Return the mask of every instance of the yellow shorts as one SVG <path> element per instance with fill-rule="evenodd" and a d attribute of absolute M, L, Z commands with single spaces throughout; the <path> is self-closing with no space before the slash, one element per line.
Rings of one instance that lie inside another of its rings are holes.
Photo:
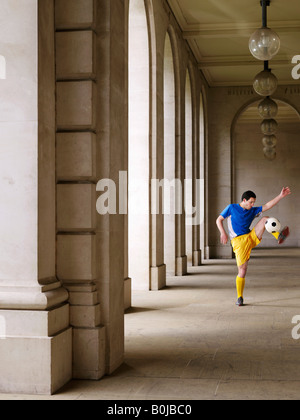
<path fill-rule="evenodd" d="M 248 261 L 249 261 L 251 254 L 252 249 L 253 249 L 262 242 L 259 240 L 257 236 L 254 228 L 249 234 L 247 234 L 234 238 L 231 242 L 233 248 L 234 254 L 235 252 L 238 267 L 239 267 Z"/>

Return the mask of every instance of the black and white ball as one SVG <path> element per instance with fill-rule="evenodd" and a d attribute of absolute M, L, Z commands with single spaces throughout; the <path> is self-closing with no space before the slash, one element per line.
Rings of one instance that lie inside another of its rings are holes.
<path fill-rule="evenodd" d="M 265 225 L 266 230 L 270 233 L 272 234 L 273 233 L 280 232 L 281 228 L 281 224 L 278 219 L 274 218 L 275 217 L 270 217 L 267 221 Z"/>

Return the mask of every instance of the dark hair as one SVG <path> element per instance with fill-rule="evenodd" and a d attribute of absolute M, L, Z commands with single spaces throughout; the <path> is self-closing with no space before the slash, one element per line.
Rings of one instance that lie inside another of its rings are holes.
<path fill-rule="evenodd" d="M 242 202 L 245 198 L 247 200 L 245 201 L 249 201 L 252 198 L 256 199 L 256 194 L 252 191 L 246 191 L 242 196 Z"/>

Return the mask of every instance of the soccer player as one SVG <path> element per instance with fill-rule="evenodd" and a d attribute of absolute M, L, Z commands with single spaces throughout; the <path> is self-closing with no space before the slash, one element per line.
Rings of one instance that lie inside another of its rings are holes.
<path fill-rule="evenodd" d="M 290 187 L 284 187 L 279 195 L 263 206 L 259 207 L 255 207 L 256 197 L 255 193 L 251 191 L 245 192 L 242 197 L 242 202 L 239 204 L 231 204 L 221 213 L 216 222 L 221 235 L 220 239 L 222 244 L 226 245 L 228 241 L 228 236 L 223 225 L 224 220 L 228 218 L 228 226 L 231 242 L 236 258 L 238 269 L 238 275 L 236 281 L 238 300 L 236 306 L 244 306 L 244 300 L 243 295 L 245 284 L 245 279 L 252 250 L 261 243 L 268 217 L 263 217 L 250 232 L 250 227 L 254 219 L 275 206 L 284 198 L 291 194 Z M 285 227 L 281 232 L 272 233 L 280 245 L 283 243 L 289 234 L 289 228 Z"/>

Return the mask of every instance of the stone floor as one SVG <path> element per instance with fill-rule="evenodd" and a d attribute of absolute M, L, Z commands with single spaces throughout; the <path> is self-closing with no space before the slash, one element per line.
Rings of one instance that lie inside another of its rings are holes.
<path fill-rule="evenodd" d="M 294 250 L 284 248 L 279 250 L 256 250 L 251 261 L 245 292 L 245 308 L 236 307 L 235 283 L 236 269 L 235 262 L 230 260 L 208 261 L 200 268 L 191 268 L 189 276 L 169 279 L 167 288 L 159 292 L 135 292 L 133 296 L 133 308 L 126 315 L 126 352 L 124 365 L 113 375 L 98 382 L 86 381 L 72 381 L 53 397 L 34 397 L 34 399 L 62 400 L 82 399 L 125 400 L 157 400 L 278 399 L 300 399 L 300 340 L 292 338 L 292 330 L 300 335 L 300 330 L 291 321 L 298 315 L 300 324 L 300 249 Z M 29 396 L 0 395 L 0 399 L 33 399 Z"/>

